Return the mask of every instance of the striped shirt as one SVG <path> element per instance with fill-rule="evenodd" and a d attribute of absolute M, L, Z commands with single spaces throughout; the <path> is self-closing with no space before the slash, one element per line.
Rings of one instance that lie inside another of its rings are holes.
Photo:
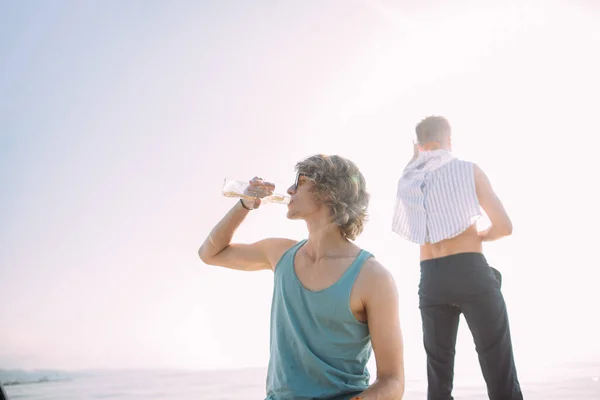
<path fill-rule="evenodd" d="M 403 238 L 421 245 L 428 243 L 436 243 L 442 240 L 454 237 L 463 232 L 481 216 L 481 212 L 476 192 L 473 163 L 454 158 L 449 151 L 443 150 L 420 152 L 418 157 L 406 167 L 398 183 L 396 205 L 393 218 L 392 229 Z"/>

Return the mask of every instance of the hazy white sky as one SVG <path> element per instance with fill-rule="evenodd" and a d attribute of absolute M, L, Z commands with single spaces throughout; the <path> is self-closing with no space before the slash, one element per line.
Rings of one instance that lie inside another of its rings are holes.
<path fill-rule="evenodd" d="M 369 250 L 395 275 L 400 293 L 408 376 L 424 374 L 420 319 L 417 305 L 418 249 L 391 233 L 391 218 L 397 179 L 411 154 L 415 123 L 434 112 L 447 116 L 454 127 L 455 154 L 474 160 L 487 172 L 514 221 L 514 236 L 485 247 L 489 262 L 503 272 L 518 369 L 532 373 L 550 363 L 600 358 L 597 241 L 598 214 L 597 173 L 600 11 L 585 1 L 456 2 L 426 1 L 417 6 L 395 1 L 126 1 L 1 2 L 0 6 L 0 294 L 0 368 L 138 368 L 215 368 L 267 365 L 272 274 L 234 272 L 203 265 L 195 253 L 209 231 L 235 201 L 219 194 L 225 176 L 244 180 L 259 174 L 285 189 L 294 180 L 294 162 L 316 153 L 340 154 L 356 161 L 365 175 L 372 196 L 370 221 L 357 243 Z M 267 236 L 305 237 L 305 225 L 286 220 L 284 206 L 269 205 L 250 215 L 235 239 L 250 242 Z M 463 320 L 458 347 L 457 372 L 478 367 L 472 341 Z"/>

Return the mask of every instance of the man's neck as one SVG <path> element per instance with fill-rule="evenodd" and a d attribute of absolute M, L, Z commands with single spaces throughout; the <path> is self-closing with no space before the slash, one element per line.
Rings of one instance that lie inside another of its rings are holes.
<path fill-rule="evenodd" d="M 309 233 L 307 243 L 303 246 L 305 254 L 315 262 L 325 258 L 336 258 L 346 254 L 349 246 L 355 247 L 349 240 L 343 237 L 339 226 L 332 222 L 324 222 L 323 218 L 316 221 L 306 221 Z"/>
<path fill-rule="evenodd" d="M 428 151 L 443 150 L 447 151 L 451 151 L 449 147 L 436 142 L 430 142 L 426 143 L 423 143 L 425 144 L 419 146 L 419 150 L 424 152 Z"/>

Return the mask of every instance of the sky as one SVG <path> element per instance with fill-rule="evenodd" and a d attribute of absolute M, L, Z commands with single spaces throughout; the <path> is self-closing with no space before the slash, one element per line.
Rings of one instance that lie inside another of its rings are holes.
<path fill-rule="evenodd" d="M 486 173 L 514 222 L 513 236 L 484 246 L 487 261 L 502 272 L 518 369 L 533 375 L 554 364 L 600 359 L 598 263 L 595 254 L 599 196 L 593 183 L 597 172 L 600 24 L 600 9 L 590 1 L 445 2 L 434 0 L 422 2 L 360 0 L 275 2 L 267 1 L 58 1 L 0 2 L 0 317 L 0 368 L 157 368 L 202 369 L 267 366 L 272 272 L 237 272 L 204 265 L 197 256 L 199 245 L 236 200 L 220 195 L 224 177 L 245 180 L 257 175 L 274 182 L 282 192 L 293 182 L 295 162 L 317 153 L 342 155 L 356 162 L 364 174 L 371 197 L 369 222 L 356 243 L 371 252 L 393 275 L 398 285 L 408 378 L 425 374 L 418 303 L 418 248 L 392 233 L 391 224 L 397 179 L 411 156 L 415 125 L 425 115 L 446 115 L 453 127 L 454 154 L 476 162 Z M 304 223 L 285 219 L 285 206 L 270 204 L 250 214 L 233 239 L 248 243 L 271 235 L 302 240 L 307 234 Z M 477 359 L 472 339 L 462 319 L 457 348 L 457 379 L 477 379 Z"/>

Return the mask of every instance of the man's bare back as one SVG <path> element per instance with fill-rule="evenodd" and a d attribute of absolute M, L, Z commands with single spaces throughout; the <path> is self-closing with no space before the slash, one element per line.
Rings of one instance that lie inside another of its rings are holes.
<path fill-rule="evenodd" d="M 460 234 L 452 238 L 443 240 L 433 244 L 430 243 L 420 246 L 420 261 L 468 252 L 475 252 L 482 253 L 483 249 L 482 242 L 496 240 L 512 233 L 512 224 L 502 204 L 495 193 L 485 173 L 476 165 L 474 165 L 474 175 L 476 186 L 477 195 L 480 205 L 487 214 L 492 224 L 489 228 L 484 231 L 478 232 L 477 228 L 475 223 Z"/>
<path fill-rule="evenodd" d="M 420 246 L 420 261 L 448 256 L 460 253 L 473 252 L 482 253 L 482 239 L 476 228 L 476 224 L 473 224 L 462 233 L 452 238 L 443 240 L 433 244 L 430 243 Z"/>

